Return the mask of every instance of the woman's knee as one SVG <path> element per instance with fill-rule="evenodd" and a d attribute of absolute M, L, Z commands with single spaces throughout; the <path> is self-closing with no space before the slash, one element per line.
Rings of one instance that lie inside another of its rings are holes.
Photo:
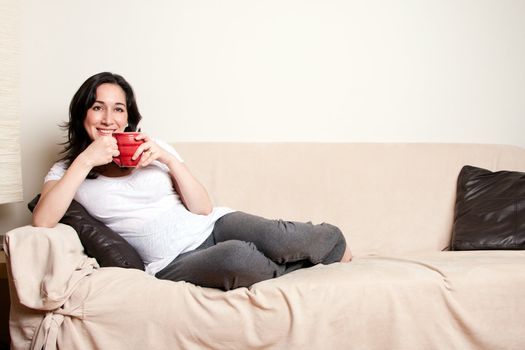
<path fill-rule="evenodd" d="M 342 243 L 346 241 L 344 235 L 341 230 L 337 226 L 327 223 L 324 222 L 316 226 L 319 228 L 318 232 L 329 237 L 331 241 L 338 243 Z"/>
<path fill-rule="evenodd" d="M 237 270 L 245 266 L 247 262 L 251 260 L 253 255 L 257 254 L 257 249 L 254 244 L 248 242 L 237 240 L 229 240 L 222 242 L 218 243 L 215 247 L 215 253 L 222 257 L 219 262 L 223 267 L 225 269 L 232 269 Z"/>
<path fill-rule="evenodd" d="M 326 264 L 330 264 L 335 262 L 339 262 L 344 256 L 347 244 L 345 237 L 341 230 L 336 226 L 327 223 L 323 223 L 318 226 L 322 227 L 325 234 L 329 235 L 330 246 L 332 247 L 326 256 L 323 258 L 322 263 Z"/>
<path fill-rule="evenodd" d="M 236 240 L 232 240 L 219 243 L 216 247 L 223 259 L 218 260 L 216 267 L 217 273 L 221 275 L 223 289 L 228 290 L 241 287 L 248 287 L 258 282 L 276 277 L 280 275 L 279 266 L 272 262 L 260 252 L 257 249 L 253 243 Z"/>

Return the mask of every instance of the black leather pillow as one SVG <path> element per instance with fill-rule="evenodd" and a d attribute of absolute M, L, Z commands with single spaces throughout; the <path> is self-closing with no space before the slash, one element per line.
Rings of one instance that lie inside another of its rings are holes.
<path fill-rule="evenodd" d="M 144 270 L 144 264 L 140 257 L 133 247 L 119 235 L 104 224 L 91 216 L 82 205 L 73 200 L 60 222 L 74 228 L 78 235 L 87 255 L 94 257 L 101 266 L 106 267 L 113 267 L 132 268 Z M 40 195 L 38 195 L 28 204 L 28 208 L 32 211 L 38 202 Z"/>
<path fill-rule="evenodd" d="M 454 221 L 451 246 L 451 250 L 489 250 L 512 249 L 525 249 L 525 172 L 505 171 L 492 172 L 488 170 L 471 166 L 463 166 L 458 178 Z"/>

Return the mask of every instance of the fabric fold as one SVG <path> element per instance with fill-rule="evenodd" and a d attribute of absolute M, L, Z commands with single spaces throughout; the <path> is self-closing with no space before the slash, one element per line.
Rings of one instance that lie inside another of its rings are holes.
<path fill-rule="evenodd" d="M 15 291 L 21 304 L 31 309 L 46 312 L 40 324 L 37 328 L 31 343 L 31 349 L 57 349 L 57 339 L 64 317 L 71 316 L 75 317 L 79 316 L 79 305 L 69 305 L 64 309 L 71 296 L 85 277 L 91 275 L 99 266 L 95 259 L 86 256 L 75 231 L 70 226 L 60 224 L 53 228 L 40 228 L 29 226 L 22 227 L 8 232 L 5 237 L 5 247 L 10 263 L 10 270 Z"/>
<path fill-rule="evenodd" d="M 60 327 L 64 320 L 64 316 L 60 314 L 56 314 L 52 312 L 48 312 L 41 323 L 36 332 L 31 345 L 31 350 L 55 350 L 56 348 L 58 333 Z"/>
<path fill-rule="evenodd" d="M 78 284 L 85 276 L 89 275 L 99 266 L 95 259 L 87 257 L 75 231 L 67 225 L 59 224 L 54 228 L 41 228 L 26 226 L 8 232 L 5 237 L 7 249 L 5 253 L 9 256 L 13 283 L 21 304 L 32 309 L 50 311 L 61 307 L 73 292 Z"/>

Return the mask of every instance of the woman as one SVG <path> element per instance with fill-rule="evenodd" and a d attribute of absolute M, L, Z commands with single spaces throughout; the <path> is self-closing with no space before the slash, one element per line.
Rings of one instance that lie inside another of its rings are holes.
<path fill-rule="evenodd" d="M 75 94 L 70 105 L 70 116 L 67 124 L 68 136 L 63 159 L 54 164 L 45 179 L 40 199 L 33 213 L 33 226 L 51 227 L 56 226 L 74 198 L 92 214 L 128 241 L 137 251 L 146 264 L 146 272 L 162 279 L 191 282 L 198 285 L 227 290 L 250 285 L 260 281 L 280 276 L 295 269 L 321 263 L 346 262 L 352 259 L 341 231 L 337 227 L 327 224 L 316 225 L 278 220 L 270 220 L 222 207 L 213 207 L 206 190 L 191 173 L 175 150 L 167 144 L 142 133 L 135 139 L 143 140 L 133 157 L 141 157 L 137 168 L 121 168 L 112 161 L 119 153 L 113 132 L 136 131 L 141 118 L 131 86 L 120 75 L 104 72 L 88 78 Z"/>

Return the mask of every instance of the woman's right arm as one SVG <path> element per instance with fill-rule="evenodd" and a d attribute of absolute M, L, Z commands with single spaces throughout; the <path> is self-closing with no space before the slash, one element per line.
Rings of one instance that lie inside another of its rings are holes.
<path fill-rule="evenodd" d="M 93 167 L 111 162 L 114 156 L 118 156 L 118 150 L 114 137 L 100 137 L 89 145 L 70 165 L 60 180 L 52 180 L 45 183 L 41 192 L 41 196 L 33 212 L 32 221 L 32 226 L 43 227 L 54 227 L 64 215 L 74 197 L 77 190 Z"/>

